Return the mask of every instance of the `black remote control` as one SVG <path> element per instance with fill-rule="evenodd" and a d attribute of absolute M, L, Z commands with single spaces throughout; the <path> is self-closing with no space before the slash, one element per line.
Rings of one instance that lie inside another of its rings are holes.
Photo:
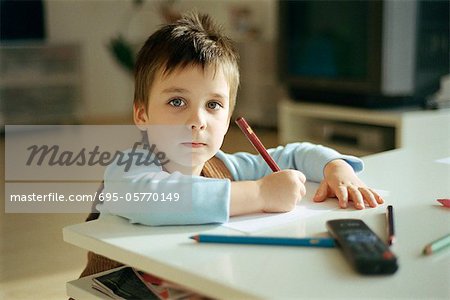
<path fill-rule="evenodd" d="M 342 250 L 346 258 L 359 273 L 366 274 L 392 274 L 396 272 L 398 268 L 396 256 L 391 251 L 388 247 L 362 220 L 356 219 L 339 219 L 327 221 L 327 228 L 330 233 Z"/>

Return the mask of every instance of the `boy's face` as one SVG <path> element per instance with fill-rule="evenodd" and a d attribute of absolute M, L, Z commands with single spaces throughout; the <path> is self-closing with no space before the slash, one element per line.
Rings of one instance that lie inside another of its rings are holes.
<path fill-rule="evenodd" d="M 196 173 L 203 168 L 203 164 L 217 153 L 221 146 L 229 125 L 230 118 L 229 111 L 230 101 L 229 97 L 230 87 L 223 73 L 219 68 L 215 73 L 213 68 L 207 66 L 204 70 L 200 67 L 194 66 L 188 66 L 183 69 L 174 70 L 168 77 L 160 74 L 155 77 L 151 90 L 146 111 L 141 107 L 134 107 L 134 115 L 135 123 L 142 128 L 142 125 L 177 125 L 185 131 L 184 138 L 167 137 L 173 145 L 160 150 L 171 152 L 173 147 L 179 151 L 172 155 L 166 153 L 173 163 L 186 166 L 186 161 L 182 159 L 180 153 L 184 153 L 189 156 L 189 162 L 193 168 L 193 172 Z"/>

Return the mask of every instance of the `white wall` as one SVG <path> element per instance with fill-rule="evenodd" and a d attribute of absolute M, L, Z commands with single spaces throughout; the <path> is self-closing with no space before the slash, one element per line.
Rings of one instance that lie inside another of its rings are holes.
<path fill-rule="evenodd" d="M 49 43 L 71 42 L 80 44 L 82 48 L 82 75 L 84 107 L 82 116 L 89 119 L 96 118 L 125 117 L 130 115 L 133 93 L 133 78 L 113 60 L 106 47 L 110 39 L 120 33 L 124 34 L 131 41 L 141 43 L 163 22 L 158 13 L 158 6 L 162 0 L 147 0 L 139 11 L 133 11 L 132 0 L 46 0 L 47 24 L 47 34 Z M 248 6 L 252 11 L 251 21 L 261 30 L 261 39 L 272 39 L 276 30 L 274 14 L 275 0 L 254 0 L 250 1 L 228 0 L 178 0 L 176 5 L 181 11 L 195 8 L 199 11 L 211 14 L 217 22 L 223 24 L 225 30 L 233 37 L 237 39 L 241 38 L 232 28 L 230 24 L 229 9 L 234 6 Z"/>
<path fill-rule="evenodd" d="M 131 109 L 132 94 L 133 90 L 132 77 L 119 67 L 108 52 L 106 46 L 111 38 L 121 31 L 122 21 L 131 10 L 131 1 L 91 1 L 69 0 L 63 1 L 51 0 L 46 2 L 48 42 L 53 43 L 67 42 L 80 44 L 82 49 L 82 58 L 83 112 L 82 117 L 88 118 L 118 116 L 126 115 Z"/>

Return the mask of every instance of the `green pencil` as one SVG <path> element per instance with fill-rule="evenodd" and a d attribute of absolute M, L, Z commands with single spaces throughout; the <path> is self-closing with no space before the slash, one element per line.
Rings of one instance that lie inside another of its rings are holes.
<path fill-rule="evenodd" d="M 424 247 L 423 254 L 428 255 L 430 255 L 449 246 L 450 246 L 450 234 L 447 234 L 447 235 L 439 239 L 434 241 Z"/>

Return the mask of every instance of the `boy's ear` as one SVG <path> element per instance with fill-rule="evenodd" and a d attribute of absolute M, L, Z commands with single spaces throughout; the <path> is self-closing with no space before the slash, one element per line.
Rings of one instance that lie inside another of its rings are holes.
<path fill-rule="evenodd" d="M 134 104 L 133 107 L 133 117 L 135 125 L 141 130 L 146 130 L 146 125 L 148 121 L 148 117 L 146 111 L 143 106 L 138 104 Z"/>

